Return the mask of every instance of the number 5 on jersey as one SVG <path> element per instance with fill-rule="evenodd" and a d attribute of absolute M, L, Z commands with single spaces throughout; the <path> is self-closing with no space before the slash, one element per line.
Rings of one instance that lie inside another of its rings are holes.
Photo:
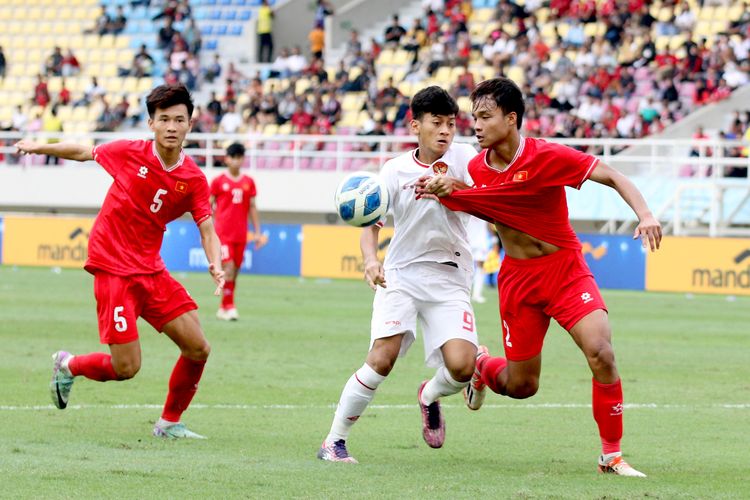
<path fill-rule="evenodd" d="M 150 205 L 150 209 L 153 213 L 157 213 L 161 209 L 163 204 L 163 200 L 161 198 L 162 195 L 167 194 L 168 191 L 164 189 L 158 189 L 153 199 L 153 203 Z"/>
<path fill-rule="evenodd" d="M 122 314 L 124 310 L 124 306 L 116 306 L 114 309 L 114 314 L 115 330 L 121 333 L 126 331 L 128 327 L 126 319 Z"/>

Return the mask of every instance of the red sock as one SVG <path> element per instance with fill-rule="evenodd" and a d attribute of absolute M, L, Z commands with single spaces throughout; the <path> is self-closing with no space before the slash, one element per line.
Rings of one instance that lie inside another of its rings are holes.
<path fill-rule="evenodd" d="M 198 383 L 202 375 L 206 361 L 198 361 L 192 360 L 181 355 L 173 370 L 169 383 L 169 390 L 162 415 L 162 419 L 172 422 L 179 422 L 182 413 L 186 410 L 198 389 Z"/>
<path fill-rule="evenodd" d="M 118 377 L 112 366 L 111 359 L 111 355 L 106 353 L 97 352 L 84 355 L 75 355 L 69 364 L 69 369 L 72 375 L 76 376 L 81 375 L 89 379 L 97 381 L 102 381 L 117 380 Z"/>
<path fill-rule="evenodd" d="M 229 309 L 234 307 L 234 297 L 235 281 L 226 281 L 223 289 L 223 293 L 221 305 L 222 309 Z"/>
<path fill-rule="evenodd" d="M 621 382 L 619 378 L 615 383 L 609 384 L 603 384 L 592 379 L 592 406 L 594 418 L 598 426 L 602 444 L 602 450 L 605 455 L 611 453 L 620 452 L 620 444 L 623 432 L 623 420 L 622 416 L 623 406 L 623 398 Z"/>
<path fill-rule="evenodd" d="M 507 367 L 507 362 L 506 358 L 500 357 L 486 357 L 480 367 L 481 377 L 482 381 L 495 393 L 500 393 L 500 390 L 498 376 Z"/>

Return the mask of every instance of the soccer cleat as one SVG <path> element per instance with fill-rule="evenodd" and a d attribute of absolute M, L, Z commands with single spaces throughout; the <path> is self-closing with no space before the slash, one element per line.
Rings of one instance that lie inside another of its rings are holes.
<path fill-rule="evenodd" d="M 220 308 L 217 311 L 216 315 L 217 319 L 227 321 L 231 320 L 228 316 L 228 309 Z"/>
<path fill-rule="evenodd" d="M 69 352 L 63 351 L 58 351 L 51 356 L 54 362 L 52 378 L 50 384 L 50 391 L 52 400 L 55 406 L 59 409 L 65 409 L 67 406 L 71 389 L 74 381 L 74 377 L 65 373 L 65 371 L 62 367 L 63 363 L 72 356 Z"/>
<path fill-rule="evenodd" d="M 324 441 L 317 453 L 317 458 L 326 461 L 351 463 L 355 464 L 359 463 L 354 457 L 350 456 L 347 450 L 345 440 L 341 439 L 329 444 Z"/>
<path fill-rule="evenodd" d="M 233 321 L 237 321 L 239 318 L 238 312 L 236 308 L 234 307 L 229 308 L 231 309 L 226 310 L 227 318 L 228 320 Z"/>
<path fill-rule="evenodd" d="M 168 439 L 179 439 L 183 438 L 194 439 L 206 439 L 206 437 L 191 431 L 190 432 L 182 422 L 168 425 L 164 425 L 157 422 L 153 430 L 153 436 Z"/>
<path fill-rule="evenodd" d="M 421 396 L 424 388 L 428 381 L 426 380 L 420 386 L 418 392 L 418 402 L 422 416 L 422 431 L 425 442 L 432 448 L 441 448 L 445 439 L 445 422 L 441 410 L 439 401 L 435 401 L 429 405 L 423 404 Z"/>
<path fill-rule="evenodd" d="M 604 456 L 600 456 L 598 462 L 598 471 L 601 473 L 605 473 L 623 476 L 636 477 L 647 477 L 646 475 L 635 469 L 624 460 L 621 455 L 617 455 L 607 462 L 604 461 Z"/>
<path fill-rule="evenodd" d="M 479 368 L 480 360 L 490 355 L 486 346 L 479 346 L 475 363 L 475 370 L 468 386 L 464 388 L 463 393 L 467 407 L 472 410 L 479 410 L 484 401 L 486 393 L 486 387 L 481 378 L 481 372 Z"/>

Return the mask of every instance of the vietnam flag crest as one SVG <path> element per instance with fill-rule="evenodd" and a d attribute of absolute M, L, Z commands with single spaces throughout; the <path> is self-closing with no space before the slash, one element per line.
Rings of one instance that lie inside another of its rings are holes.
<path fill-rule="evenodd" d="M 520 172 L 516 172 L 513 176 L 513 182 L 522 182 L 527 180 L 528 176 L 528 172 L 526 171 L 518 171 Z"/>
<path fill-rule="evenodd" d="M 175 190 L 179 193 L 185 194 L 186 193 L 188 188 L 188 184 L 185 182 L 181 181 L 177 181 L 175 188 Z"/>

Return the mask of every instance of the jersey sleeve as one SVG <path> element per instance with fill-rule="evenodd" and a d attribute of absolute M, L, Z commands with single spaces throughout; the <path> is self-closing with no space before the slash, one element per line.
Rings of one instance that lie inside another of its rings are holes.
<path fill-rule="evenodd" d="M 99 144 L 92 149 L 92 155 L 95 161 L 100 164 L 114 179 L 122 169 L 125 164 L 123 159 L 129 157 L 128 151 L 133 142 L 128 140 L 118 140 L 109 143 Z"/>
<path fill-rule="evenodd" d="M 551 164 L 556 166 L 550 172 L 552 177 L 548 176 L 549 181 L 558 185 L 562 185 L 580 189 L 582 185 L 590 176 L 599 161 L 596 157 L 582 152 L 567 146 L 556 144 L 550 144 L 551 150 L 551 156 L 550 160 Z"/>
<path fill-rule="evenodd" d="M 394 200 L 398 192 L 398 181 L 395 170 L 390 161 L 385 163 L 380 172 L 380 176 L 387 189 L 389 201 L 389 207 L 387 212 L 377 222 L 378 227 L 383 227 L 387 221 L 388 215 L 393 213 Z"/>
<path fill-rule="evenodd" d="M 190 211 L 196 225 L 199 225 L 211 216 L 211 208 L 209 200 L 209 186 L 204 177 L 197 183 L 196 190 L 192 192 Z"/>

